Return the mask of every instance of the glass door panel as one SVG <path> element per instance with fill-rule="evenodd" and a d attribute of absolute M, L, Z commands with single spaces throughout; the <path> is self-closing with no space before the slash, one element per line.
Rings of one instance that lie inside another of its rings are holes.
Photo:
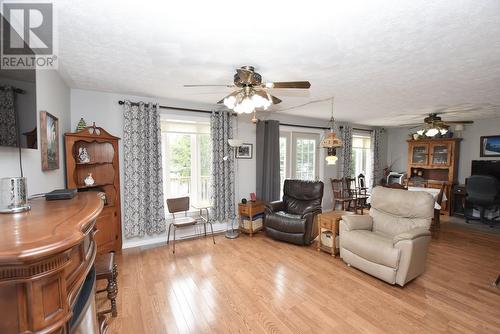
<path fill-rule="evenodd" d="M 448 144 L 436 144 L 432 145 L 432 159 L 431 163 L 434 165 L 443 166 L 448 166 L 450 163 L 450 149 Z"/>
<path fill-rule="evenodd" d="M 411 151 L 412 157 L 412 163 L 415 164 L 426 165 L 428 162 L 428 145 L 416 145 L 412 147 L 412 153 Z"/>

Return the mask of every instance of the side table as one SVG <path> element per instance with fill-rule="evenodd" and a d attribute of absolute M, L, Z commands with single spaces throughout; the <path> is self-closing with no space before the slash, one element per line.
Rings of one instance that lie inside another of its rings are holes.
<path fill-rule="evenodd" d="M 249 201 L 245 204 L 241 203 L 238 204 L 238 212 L 239 216 L 238 217 L 239 227 L 240 231 L 250 234 L 252 238 L 253 234 L 263 229 L 263 225 L 261 222 L 260 226 L 254 226 L 254 222 L 253 218 L 257 215 L 261 214 L 263 215 L 265 210 L 265 206 L 264 202 L 258 200 L 254 202 Z M 246 217 L 250 223 L 247 224 L 243 223 Z"/>
<path fill-rule="evenodd" d="M 334 210 L 336 211 L 325 212 L 318 215 L 319 240 L 317 249 L 318 251 L 322 250 L 331 254 L 334 258 L 338 251 L 338 247 L 336 239 L 339 234 L 339 225 L 340 221 L 344 215 L 352 215 L 356 213 L 347 211 Z M 332 246 L 326 245 L 322 243 L 322 232 L 327 232 L 325 231 L 330 231 L 332 235 Z"/>

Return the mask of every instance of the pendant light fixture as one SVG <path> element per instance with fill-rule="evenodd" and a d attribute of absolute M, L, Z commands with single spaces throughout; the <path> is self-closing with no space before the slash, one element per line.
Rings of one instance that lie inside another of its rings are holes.
<path fill-rule="evenodd" d="M 324 136 L 319 146 L 327 149 L 327 155 L 325 159 L 327 161 L 327 165 L 335 165 L 338 158 L 336 155 L 336 149 L 343 145 L 342 141 L 337 137 L 334 131 L 334 122 L 333 111 L 334 99 L 332 96 L 331 103 L 331 118 L 329 122 L 330 124 L 330 132 Z"/>

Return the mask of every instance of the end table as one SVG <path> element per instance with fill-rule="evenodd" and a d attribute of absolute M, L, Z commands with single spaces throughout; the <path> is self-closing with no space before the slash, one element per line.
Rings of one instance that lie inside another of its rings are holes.
<path fill-rule="evenodd" d="M 263 228 L 263 224 L 260 226 L 254 228 L 253 220 L 252 220 L 255 216 L 260 214 L 264 214 L 265 207 L 264 202 L 258 200 L 254 202 L 250 201 L 245 204 L 241 203 L 238 204 L 238 211 L 239 215 L 238 217 L 239 227 L 240 231 L 250 234 L 252 238 L 253 234 L 259 231 Z M 244 218 L 248 218 L 250 223 L 247 228 L 243 222 Z"/>
<path fill-rule="evenodd" d="M 318 218 L 319 240 L 317 249 L 318 251 L 322 250 L 329 253 L 334 257 L 339 251 L 337 243 L 336 238 L 339 234 L 339 225 L 340 221 L 344 215 L 351 215 L 355 214 L 354 212 L 335 210 L 334 211 L 326 212 L 319 214 Z M 330 231 L 332 235 L 333 242 L 331 247 L 322 243 L 321 237 L 323 232 Z"/>

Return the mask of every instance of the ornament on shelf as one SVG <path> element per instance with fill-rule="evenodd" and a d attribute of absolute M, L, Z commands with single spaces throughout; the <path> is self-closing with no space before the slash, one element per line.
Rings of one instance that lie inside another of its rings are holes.
<path fill-rule="evenodd" d="M 84 182 L 86 186 L 90 186 L 94 185 L 95 181 L 93 177 L 92 178 L 92 173 L 89 173 L 87 177 L 84 180 Z"/>
<path fill-rule="evenodd" d="M 81 131 L 87 127 L 87 125 L 84 119 L 82 118 L 81 118 L 78 123 L 77 125 L 76 132 L 77 132 Z"/>
<path fill-rule="evenodd" d="M 84 147 L 80 147 L 79 150 L 78 159 L 80 163 L 89 163 L 90 161 L 90 157 L 86 148 Z"/>

